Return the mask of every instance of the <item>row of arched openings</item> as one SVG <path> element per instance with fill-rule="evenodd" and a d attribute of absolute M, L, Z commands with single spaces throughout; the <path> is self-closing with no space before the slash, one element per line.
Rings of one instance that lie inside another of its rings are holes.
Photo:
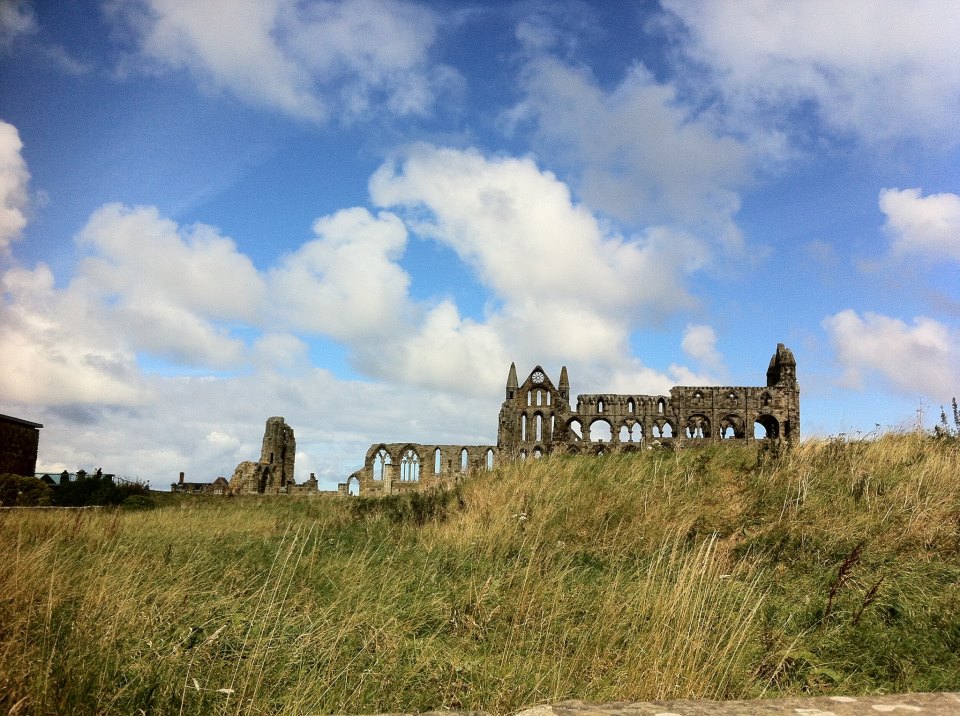
<path fill-rule="evenodd" d="M 651 437 L 655 439 L 668 439 L 680 435 L 692 439 L 705 439 L 711 437 L 711 421 L 704 415 L 694 415 L 689 418 L 681 434 L 671 419 L 655 419 L 650 426 Z M 779 438 L 779 423 L 772 415 L 761 415 L 754 421 L 754 439 Z M 723 439 L 746 438 L 742 419 L 734 415 L 727 415 L 720 422 L 718 437 Z M 613 430 L 609 421 L 600 417 L 590 422 L 589 443 L 612 443 Z M 645 436 L 643 424 L 638 421 L 622 423 L 618 433 L 618 442 L 627 444 L 644 442 Z M 574 419 L 568 422 L 567 429 L 576 442 L 584 440 L 581 420 Z"/>
<path fill-rule="evenodd" d="M 545 405 L 550 406 L 552 400 L 550 390 L 538 389 L 536 391 L 527 391 L 527 405 L 528 407 Z"/>
<path fill-rule="evenodd" d="M 420 480 L 421 470 L 420 458 L 416 451 L 408 447 L 401 455 L 400 464 L 400 480 L 406 482 L 415 482 Z M 373 479 L 379 481 L 384 479 L 387 466 L 393 463 L 390 453 L 382 447 L 375 455 L 373 463 Z M 469 451 L 465 448 L 461 448 L 459 455 L 458 467 L 460 472 L 466 472 L 469 468 Z M 440 448 L 435 448 L 434 453 L 434 460 L 433 471 L 435 475 L 443 472 L 442 453 Z M 484 454 L 484 465 L 487 470 L 492 470 L 494 466 L 494 452 L 492 448 L 488 448 Z"/>
<path fill-rule="evenodd" d="M 556 418 L 552 413 L 549 417 L 549 425 L 545 416 L 538 412 L 528 418 L 527 414 L 521 414 L 519 419 L 520 423 L 520 442 L 539 442 L 544 440 L 548 433 L 548 439 L 552 440 L 555 432 L 556 422 Z"/>

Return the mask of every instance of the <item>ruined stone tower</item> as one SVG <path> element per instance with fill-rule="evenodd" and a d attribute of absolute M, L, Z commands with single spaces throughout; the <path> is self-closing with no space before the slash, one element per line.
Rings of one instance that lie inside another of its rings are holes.
<path fill-rule="evenodd" d="M 248 494 L 252 493 L 281 494 L 286 493 L 295 485 L 294 468 L 296 445 L 293 428 L 285 423 L 284 417 L 270 417 L 266 423 L 259 462 L 245 461 L 238 465 L 230 482 L 230 492 L 234 494 Z"/>
<path fill-rule="evenodd" d="M 272 469 L 273 483 L 280 487 L 284 487 L 294 479 L 294 464 L 296 449 L 296 444 L 293 428 L 286 424 L 284 418 L 279 416 L 269 418 L 266 423 L 261 452 L 260 463 L 270 465 Z"/>

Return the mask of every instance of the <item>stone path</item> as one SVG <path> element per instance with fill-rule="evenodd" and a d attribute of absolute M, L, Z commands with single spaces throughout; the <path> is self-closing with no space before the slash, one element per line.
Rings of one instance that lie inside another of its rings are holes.
<path fill-rule="evenodd" d="M 879 716 L 886 714 L 897 716 L 910 716 L 915 713 L 924 716 L 960 716 L 960 692 L 948 692 L 854 697 L 844 696 L 787 698 L 733 701 L 688 700 L 684 701 L 619 702 L 596 704 L 580 701 L 569 701 L 533 707 L 517 712 L 516 716 Z M 434 711 L 422 716 L 490 716 L 483 712 Z M 397 714 L 380 716 L 403 716 Z"/>

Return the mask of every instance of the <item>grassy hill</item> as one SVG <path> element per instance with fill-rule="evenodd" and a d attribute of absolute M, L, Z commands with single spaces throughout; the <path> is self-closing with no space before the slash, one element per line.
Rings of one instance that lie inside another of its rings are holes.
<path fill-rule="evenodd" d="M 573 698 L 596 700 L 751 697 L 803 693 L 846 693 L 960 689 L 960 440 L 907 435 L 860 442 L 810 441 L 788 451 L 730 446 L 601 458 L 559 458 L 514 465 L 469 479 L 454 493 L 379 500 L 179 499 L 151 511 L 10 512 L 0 515 L 0 710 L 15 713 L 364 713 L 452 708 L 508 712 L 536 702 Z"/>

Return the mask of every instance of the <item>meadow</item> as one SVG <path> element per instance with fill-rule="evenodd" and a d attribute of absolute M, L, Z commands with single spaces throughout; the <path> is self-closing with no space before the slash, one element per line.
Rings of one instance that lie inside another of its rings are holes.
<path fill-rule="evenodd" d="M 15 714 L 281 714 L 406 712 L 445 708 L 507 713 L 539 702 L 578 698 L 596 701 L 960 690 L 960 440 L 909 434 L 866 440 L 814 439 L 793 447 L 716 446 L 598 458 L 553 458 L 506 466 L 468 479 L 455 491 L 385 499 L 165 498 L 152 510 L 14 511 L 0 513 L 0 712 Z"/>

